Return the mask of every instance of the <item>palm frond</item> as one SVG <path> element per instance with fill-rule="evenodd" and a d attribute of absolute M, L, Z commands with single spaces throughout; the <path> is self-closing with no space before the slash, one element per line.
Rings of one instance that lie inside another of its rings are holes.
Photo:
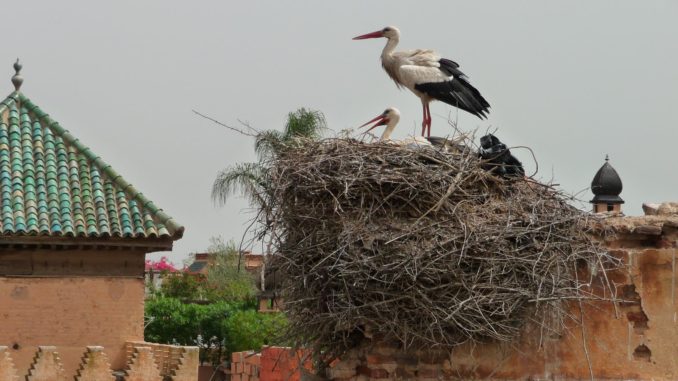
<path fill-rule="evenodd" d="M 323 130 L 326 129 L 326 121 L 324 115 L 319 111 L 302 108 L 288 114 L 288 119 L 283 134 L 285 142 L 297 137 L 302 137 L 311 139 L 315 139 L 319 138 Z"/>
<path fill-rule="evenodd" d="M 249 201 L 258 205 L 264 205 L 264 199 L 263 195 L 266 190 L 267 181 L 265 177 L 265 171 L 259 163 L 239 163 L 223 170 L 218 174 L 213 184 L 212 191 L 212 197 L 214 201 L 223 205 L 230 196 L 236 193 L 241 193 L 247 197 Z"/>
<path fill-rule="evenodd" d="M 263 131 L 256 136 L 255 143 L 255 152 L 260 160 L 264 160 L 274 154 L 282 143 L 284 139 L 284 136 L 282 132 L 275 130 L 266 130 L 268 131 Z"/>
<path fill-rule="evenodd" d="M 215 202 L 223 205 L 229 197 L 237 193 L 242 193 L 254 205 L 260 207 L 265 206 L 266 195 L 270 190 L 270 182 L 267 176 L 267 166 L 284 146 L 297 143 L 297 138 L 316 139 L 320 138 L 323 131 L 327 128 L 325 118 L 321 112 L 304 108 L 300 108 L 288 114 L 287 121 L 283 131 L 275 130 L 260 131 L 256 136 L 255 145 L 255 151 L 259 159 L 259 163 L 240 163 L 225 169 L 219 173 L 213 184 L 212 191 L 212 197 Z"/>

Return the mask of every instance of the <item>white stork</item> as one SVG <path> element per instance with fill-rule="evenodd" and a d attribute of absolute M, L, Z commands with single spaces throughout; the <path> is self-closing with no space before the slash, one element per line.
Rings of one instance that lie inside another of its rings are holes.
<path fill-rule="evenodd" d="M 398 140 L 391 140 L 390 137 L 400 119 L 400 113 L 398 109 L 394 107 L 389 107 L 381 114 L 359 127 L 364 127 L 374 122 L 377 122 L 364 132 L 366 133 L 379 126 L 386 126 L 379 141 L 387 141 L 395 144 L 413 147 L 420 146 L 431 146 L 431 142 L 427 138 L 423 138 L 418 136 L 410 136 L 404 139 Z"/>
<path fill-rule="evenodd" d="M 478 90 L 471 85 L 467 76 L 459 70 L 459 65 L 454 61 L 440 57 L 435 51 L 420 49 L 408 51 L 394 52 L 395 48 L 399 41 L 400 33 L 396 27 L 388 26 L 381 30 L 355 37 L 354 40 L 385 37 L 388 41 L 381 54 L 382 67 L 395 82 L 398 88 L 406 87 L 421 99 L 423 110 L 422 136 L 426 133 L 430 137 L 431 118 L 429 103 L 433 100 L 438 100 L 466 111 L 481 118 L 486 118 L 490 105 L 482 96 Z"/>
<path fill-rule="evenodd" d="M 386 125 L 386 127 L 382 134 L 380 140 L 382 141 L 389 140 L 390 136 L 398 123 L 400 119 L 400 113 L 398 109 L 393 107 L 388 108 L 381 114 L 369 121 L 359 127 L 364 127 L 372 123 L 377 122 L 364 132 L 366 133 L 379 126 Z"/>

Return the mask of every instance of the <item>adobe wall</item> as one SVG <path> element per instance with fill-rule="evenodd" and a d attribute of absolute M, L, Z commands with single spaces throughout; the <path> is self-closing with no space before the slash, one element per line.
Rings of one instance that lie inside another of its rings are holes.
<path fill-rule="evenodd" d="M 0 346 L 6 346 L 17 369 L 23 370 L 28 369 L 39 346 L 57 346 L 66 374 L 74 374 L 82 358 L 84 348 L 88 346 L 103 346 L 113 369 L 123 369 L 125 365 L 125 341 L 143 341 L 144 306 L 143 253 L 120 251 L 100 252 L 34 251 L 21 253 L 4 250 L 0 252 L 0 263 L 13 269 L 31 269 L 29 274 L 0 274 Z"/>
<path fill-rule="evenodd" d="M 557 332 L 541 332 L 533 327 L 527 327 L 516 343 L 463 345 L 450 353 L 431 351 L 402 351 L 395 343 L 369 342 L 347 354 L 328 371 L 327 378 L 335 380 L 398 379 L 435 380 L 439 379 L 536 380 L 678 380 L 678 318 L 676 270 L 676 258 L 678 254 L 678 214 L 668 216 L 620 217 L 608 219 L 607 223 L 617 235 L 606 242 L 610 252 L 624 262 L 623 268 L 607 275 L 619 298 L 625 300 L 615 305 L 609 302 L 586 303 L 580 313 L 579 305 L 574 303 L 568 308 L 575 319 L 583 319 L 583 325 L 569 319 L 567 329 Z M 602 294 L 604 278 L 599 274 L 591 286 Z"/>
<path fill-rule="evenodd" d="M 12 358 L 11 349 L 5 346 L 0 346 L 0 381 L 64 381 L 68 380 L 83 381 L 113 381 L 117 380 L 130 381 L 197 381 L 198 377 L 199 353 L 199 347 L 185 347 L 139 342 L 127 342 L 126 347 L 125 369 L 113 371 L 104 347 L 98 346 L 89 346 L 83 348 L 77 370 L 71 373 L 64 370 L 60 354 L 60 348 L 53 346 L 39 346 L 28 369 L 17 369 Z"/>

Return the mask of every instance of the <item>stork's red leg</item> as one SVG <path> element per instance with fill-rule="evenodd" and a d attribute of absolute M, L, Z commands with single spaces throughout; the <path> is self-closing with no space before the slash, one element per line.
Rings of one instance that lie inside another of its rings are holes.
<path fill-rule="evenodd" d="M 430 137 L 431 129 L 431 124 L 432 120 L 430 112 L 429 103 L 427 103 L 426 106 L 426 111 L 427 117 L 426 121 L 427 127 L 427 137 Z"/>
<path fill-rule="evenodd" d="M 422 126 L 422 136 L 425 136 L 427 125 L 427 104 L 424 102 L 422 102 L 423 113 Z"/>

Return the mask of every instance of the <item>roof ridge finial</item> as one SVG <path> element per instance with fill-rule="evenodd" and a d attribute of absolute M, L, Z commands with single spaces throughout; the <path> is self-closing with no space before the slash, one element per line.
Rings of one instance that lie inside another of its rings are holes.
<path fill-rule="evenodd" d="M 609 154 L 606 154 L 605 161 L 608 162 L 609 162 Z"/>
<path fill-rule="evenodd" d="M 12 76 L 11 80 L 14 86 L 16 91 L 20 91 L 19 90 L 23 82 L 23 78 L 20 73 L 22 66 L 20 62 L 18 57 L 17 59 L 13 66 L 15 70 L 15 72 L 14 76 Z"/>

